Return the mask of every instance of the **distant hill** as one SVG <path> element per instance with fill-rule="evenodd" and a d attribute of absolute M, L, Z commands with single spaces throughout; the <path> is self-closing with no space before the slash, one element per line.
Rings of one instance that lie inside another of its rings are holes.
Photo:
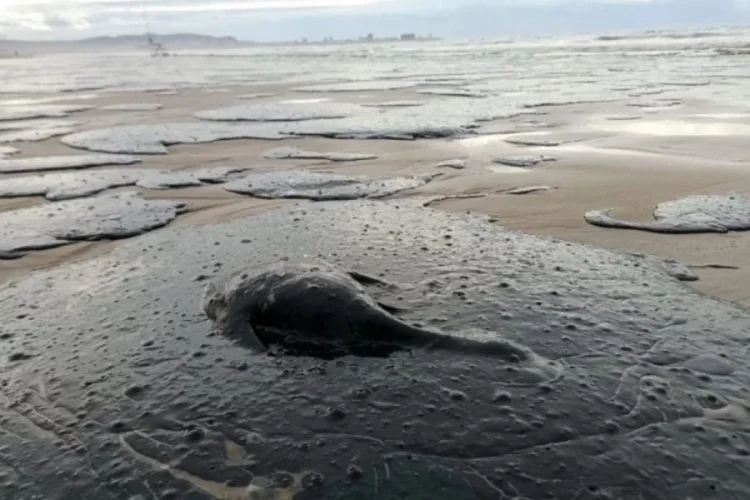
<path fill-rule="evenodd" d="M 49 53 L 94 52 L 110 52 L 144 50 L 148 50 L 148 43 L 145 34 L 133 35 L 105 36 L 77 40 L 57 41 L 11 40 L 0 38 L 0 57 L 14 54 L 17 50 L 21 56 Z M 164 45 L 167 50 L 204 49 L 241 47 L 254 44 L 250 42 L 245 42 L 229 36 L 218 37 L 188 33 L 181 34 L 155 35 L 156 40 Z"/>

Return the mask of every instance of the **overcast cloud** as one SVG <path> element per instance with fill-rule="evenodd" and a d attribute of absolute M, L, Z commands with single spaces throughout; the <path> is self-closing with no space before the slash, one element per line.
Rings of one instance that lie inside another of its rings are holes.
<path fill-rule="evenodd" d="M 218 35 L 230 35 L 241 39 L 264 41 L 307 38 L 316 39 L 324 36 L 353 37 L 372 32 L 380 36 L 391 36 L 407 31 L 446 37 L 481 37 L 615 31 L 645 29 L 699 27 L 750 23 L 750 0 L 201 0 L 0 0 L 0 36 L 7 38 L 42 39 L 65 39 L 107 35 L 142 33 L 145 28 L 144 11 L 152 32 L 161 33 L 191 32 Z"/>

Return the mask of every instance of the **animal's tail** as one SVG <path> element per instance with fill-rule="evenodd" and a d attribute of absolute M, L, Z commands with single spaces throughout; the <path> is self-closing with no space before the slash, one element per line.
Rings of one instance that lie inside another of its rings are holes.
<path fill-rule="evenodd" d="M 488 340 L 479 340 L 452 335 L 441 332 L 427 330 L 408 325 L 403 333 L 405 340 L 415 346 L 430 349 L 445 350 L 483 356 L 497 357 L 512 363 L 530 360 L 533 355 L 529 349 L 514 342 L 503 338 Z"/>

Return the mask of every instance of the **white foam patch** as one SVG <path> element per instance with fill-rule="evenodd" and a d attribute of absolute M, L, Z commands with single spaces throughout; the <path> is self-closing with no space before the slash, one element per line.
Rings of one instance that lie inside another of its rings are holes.
<path fill-rule="evenodd" d="M 62 137 L 61 142 L 71 147 L 93 151 L 111 153 L 148 154 L 167 154 L 169 149 L 164 145 L 186 144 L 198 144 L 224 140 L 244 138 L 248 139 L 275 140 L 285 138 L 277 130 L 256 124 L 196 123 L 167 123 L 147 125 L 124 126 L 86 131 Z"/>
<path fill-rule="evenodd" d="M 80 169 L 108 165 L 130 165 L 142 161 L 135 156 L 100 154 L 90 154 L 88 155 L 73 155 L 25 158 L 6 158 L 0 159 L 0 173 L 14 173 L 53 170 L 76 169 Z"/>
<path fill-rule="evenodd" d="M 37 129 L 50 129 L 77 126 L 78 122 L 72 120 L 62 119 L 28 119 L 30 120 L 8 121 L 0 122 L 0 131 L 18 130 Z"/>
<path fill-rule="evenodd" d="M 69 105 L 60 105 L 50 104 L 48 105 L 35 105 L 13 106 L 7 106 L 0 110 L 0 121 L 8 121 L 25 120 L 38 118 L 59 117 L 65 117 L 72 113 L 82 112 L 91 109 L 91 106 Z"/>
<path fill-rule="evenodd" d="M 6 133 L 0 133 L 0 143 L 21 142 L 37 142 L 64 135 L 73 133 L 75 129 L 68 127 L 59 127 L 55 128 L 33 129 L 5 132 Z"/>

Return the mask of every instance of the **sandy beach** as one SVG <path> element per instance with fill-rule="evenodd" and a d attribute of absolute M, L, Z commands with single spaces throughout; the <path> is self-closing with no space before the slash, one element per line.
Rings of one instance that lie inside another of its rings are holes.
<path fill-rule="evenodd" d="M 314 151 L 367 153 L 379 156 L 374 160 L 333 164 L 325 161 L 264 159 L 262 154 L 276 145 L 266 141 L 240 140 L 171 147 L 169 155 L 144 157 L 143 168 L 185 170 L 215 165 L 245 167 L 261 172 L 300 168 L 351 175 L 412 175 L 433 171 L 437 163 L 454 158 L 466 159 L 471 167 L 464 170 L 442 169 L 442 176 L 424 187 L 396 196 L 443 195 L 450 196 L 483 195 L 475 198 L 446 200 L 434 205 L 446 210 L 466 210 L 493 215 L 497 224 L 520 231 L 633 252 L 647 253 L 697 266 L 718 265 L 738 268 L 695 268 L 700 280 L 689 285 L 720 298 L 750 305 L 750 290 L 745 286 L 750 275 L 750 257 L 745 251 L 746 233 L 669 235 L 594 227 L 585 221 L 582 214 L 591 209 L 612 208 L 622 219 L 649 220 L 657 203 L 695 194 L 717 194 L 750 192 L 750 178 L 745 174 L 746 164 L 731 156 L 745 144 L 747 135 L 729 133 L 744 122 L 733 115 L 705 115 L 707 104 L 700 102 L 629 121 L 603 121 L 605 116 L 615 116 L 623 109 L 615 105 L 578 105 L 538 108 L 538 115 L 524 116 L 505 122 L 506 132 L 462 139 L 445 139 L 428 141 L 340 140 L 320 138 L 289 139 L 283 145 Z M 191 89 L 176 95 L 157 96 L 148 92 L 131 92 L 94 97 L 81 102 L 99 108 L 125 102 L 158 103 L 165 107 L 159 111 L 131 112 L 84 111 L 75 115 L 82 131 L 105 127 L 190 120 L 196 111 L 239 104 L 235 96 L 266 92 L 274 97 L 254 99 L 252 103 L 295 101 L 305 97 L 284 86 L 255 86 L 222 89 L 222 93 Z M 186 200 L 191 211 L 174 224 L 210 224 L 252 215 L 303 201 L 250 199 L 213 186 L 161 191 L 142 191 L 147 198 Z M 100 254 L 118 242 L 86 242 L 33 253 L 18 260 L 0 261 L 0 276 L 3 281 L 21 276 L 26 272 Z M 593 138 L 556 147 L 518 147 L 503 142 L 508 136 L 536 137 L 519 131 L 517 125 L 529 119 L 544 121 L 543 133 L 556 138 Z M 669 150 L 671 135 L 660 136 L 659 125 L 665 118 L 677 123 L 699 123 L 694 136 L 689 136 L 687 152 Z M 22 143 L 17 158 L 75 154 L 75 150 L 61 144 L 57 137 L 33 143 Z M 549 154 L 558 160 L 533 169 L 506 168 L 490 162 L 496 156 Z M 384 102 L 425 98 L 412 90 L 372 92 L 356 97 L 357 102 Z M 0 199 L 1 210 L 10 210 L 42 203 L 39 198 Z M 503 190 L 534 185 L 550 186 L 549 191 L 520 196 L 503 195 Z M 641 134 L 616 130 L 621 123 L 641 126 Z M 351 97 L 329 92 L 314 99 L 343 100 Z M 606 134 L 591 123 L 615 124 Z M 721 134 L 701 135 L 719 128 L 727 129 Z M 705 157 L 694 154 L 704 150 Z"/>

